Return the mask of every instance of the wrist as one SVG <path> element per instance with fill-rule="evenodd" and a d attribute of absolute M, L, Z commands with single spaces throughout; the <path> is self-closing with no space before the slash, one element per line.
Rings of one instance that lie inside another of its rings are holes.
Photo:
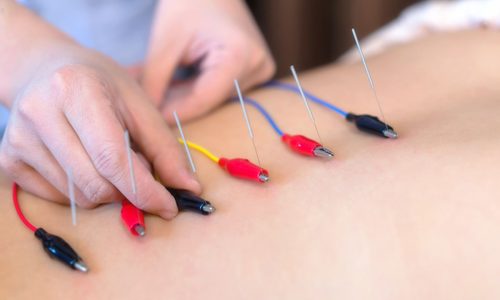
<path fill-rule="evenodd" d="M 59 67 L 69 63 L 74 63 L 72 56 L 79 50 L 77 45 L 73 45 L 56 41 L 48 41 L 46 45 L 37 44 L 33 49 L 35 50 L 23 51 L 23 53 L 2 66 L 0 73 L 3 78 L 9 78 L 0 84 L 0 99 L 2 99 L 2 104 L 9 108 L 12 106 L 13 102 L 19 93 L 35 78 L 39 78 L 44 74 L 48 74 Z M 5 76 L 8 71 L 9 76 Z"/>
<path fill-rule="evenodd" d="M 0 40 L 0 73 L 0 99 L 5 106 L 10 107 L 13 100 L 22 88 L 36 74 L 45 67 L 55 61 L 60 60 L 63 56 L 62 49 L 74 49 L 78 47 L 76 43 L 64 34 L 45 22 L 25 8 L 13 2 L 8 1 L 0 3 L 0 8 L 3 12 L 0 16 L 0 36 L 2 36 L 2 40 Z"/>

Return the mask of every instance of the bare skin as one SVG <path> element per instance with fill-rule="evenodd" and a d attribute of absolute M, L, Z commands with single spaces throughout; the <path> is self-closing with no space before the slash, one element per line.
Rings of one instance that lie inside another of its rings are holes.
<path fill-rule="evenodd" d="M 498 229 L 500 225 L 500 188 L 498 183 L 500 160 L 500 117 L 500 77 L 499 68 L 500 34 L 492 31 L 475 31 L 436 36 L 395 48 L 369 61 L 388 121 L 400 134 L 399 140 L 387 140 L 362 134 L 336 115 L 313 105 L 323 142 L 338 154 L 332 161 L 306 159 L 289 152 L 258 113 L 249 109 L 254 124 L 257 144 L 264 166 L 271 171 L 271 183 L 258 185 L 230 178 L 203 156 L 194 153 L 205 197 L 219 208 L 213 216 L 205 217 L 183 212 L 171 222 L 152 216 L 147 217 L 147 235 L 143 240 L 130 236 L 121 223 L 117 204 L 104 205 L 92 211 L 78 210 L 78 227 L 72 227 L 68 208 L 21 193 L 21 205 L 32 222 L 66 238 L 80 253 L 92 270 L 87 274 L 74 272 L 48 258 L 30 232 L 18 221 L 10 200 L 10 183 L 4 178 L 1 183 L 0 238 L 0 298 L 136 299 L 140 298 L 213 299 L 498 299 L 500 292 L 498 284 L 500 266 Z M 377 110 L 360 64 L 327 66 L 302 75 L 302 83 L 305 88 L 351 111 L 376 114 Z M 238 106 L 230 104 L 185 127 L 187 136 L 218 154 L 230 157 L 240 156 L 255 159 Z M 315 132 L 298 97 L 285 91 L 259 90 L 248 95 L 259 100 L 271 112 L 286 131 L 315 137 Z"/>

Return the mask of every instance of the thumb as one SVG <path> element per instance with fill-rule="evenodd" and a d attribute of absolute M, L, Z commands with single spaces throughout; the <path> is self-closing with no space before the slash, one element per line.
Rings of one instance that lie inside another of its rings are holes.
<path fill-rule="evenodd" d="M 187 45 L 187 39 L 182 37 L 188 35 L 180 34 L 175 30 L 171 30 L 163 32 L 157 29 L 153 34 L 146 58 L 142 76 L 142 86 L 153 102 L 156 107 L 159 107 L 163 99 L 166 89 L 169 84 L 174 73 L 182 58 L 184 50 Z"/>
<path fill-rule="evenodd" d="M 172 113 L 175 111 L 185 120 L 196 118 L 208 112 L 219 104 L 228 99 L 234 92 L 233 80 L 239 78 L 241 71 L 241 65 L 236 63 L 226 62 L 219 64 L 212 64 L 207 68 L 203 68 L 197 78 L 192 82 L 189 90 L 181 96 L 169 99 L 164 104 L 162 108 L 162 114 L 168 123 L 173 123 Z M 240 82 L 243 89 L 248 88 L 247 82 Z"/>

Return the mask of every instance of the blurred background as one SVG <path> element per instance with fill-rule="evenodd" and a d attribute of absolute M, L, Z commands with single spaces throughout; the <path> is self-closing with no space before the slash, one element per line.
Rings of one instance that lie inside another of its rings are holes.
<path fill-rule="evenodd" d="M 277 76 L 288 74 L 290 64 L 294 64 L 298 70 L 304 70 L 333 61 L 353 46 L 351 31 L 352 27 L 356 28 L 357 34 L 361 38 L 369 34 L 398 16 L 401 11 L 408 6 L 419 1 L 413 0 L 270 0 L 247 0 L 248 4 L 252 11 L 268 42 L 277 63 Z"/>

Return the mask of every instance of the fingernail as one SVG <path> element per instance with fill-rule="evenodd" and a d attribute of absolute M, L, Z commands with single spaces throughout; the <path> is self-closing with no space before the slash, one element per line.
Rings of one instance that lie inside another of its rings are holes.
<path fill-rule="evenodd" d="M 170 220 L 174 218 L 178 213 L 178 210 L 173 211 L 171 210 L 164 210 L 159 213 L 159 214 L 163 219 Z"/>
<path fill-rule="evenodd" d="M 193 192 L 197 193 L 201 192 L 201 184 L 198 180 L 195 174 L 187 170 L 186 169 L 184 178 L 186 179 L 187 189 L 191 190 Z"/>
<path fill-rule="evenodd" d="M 190 187 L 189 189 L 193 192 L 197 194 L 201 193 L 201 191 L 202 187 L 200 182 L 197 179 L 193 178 L 189 181 L 189 185 Z"/>
<path fill-rule="evenodd" d="M 163 187 L 162 188 L 162 192 L 165 193 L 165 199 L 167 199 L 168 200 L 162 204 L 164 204 L 163 209 L 161 209 L 158 213 L 161 217 L 168 220 L 173 218 L 177 215 L 178 211 L 178 206 L 177 208 L 176 202 L 172 195 Z"/>

